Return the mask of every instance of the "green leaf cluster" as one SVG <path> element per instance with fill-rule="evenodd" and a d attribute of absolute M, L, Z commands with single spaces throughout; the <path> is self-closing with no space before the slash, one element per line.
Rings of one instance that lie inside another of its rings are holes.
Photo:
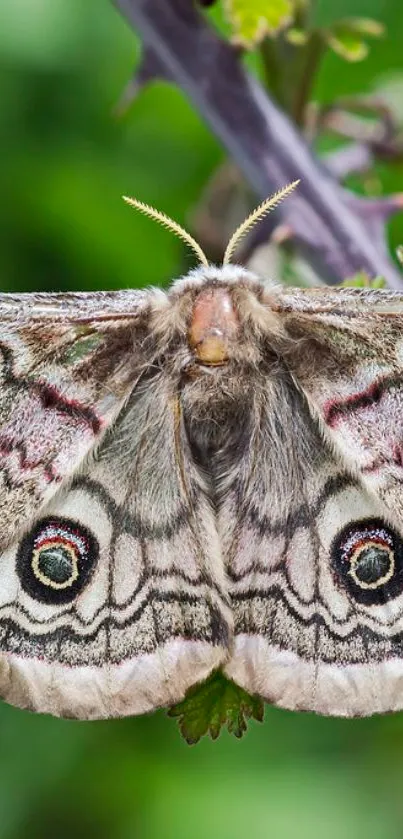
<path fill-rule="evenodd" d="M 225 0 L 225 7 L 228 18 L 233 29 L 233 41 L 249 49 L 260 43 L 266 36 L 275 34 L 289 24 L 293 20 L 294 6 L 293 0 Z"/>
<path fill-rule="evenodd" d="M 168 715 L 177 719 L 182 736 L 190 744 L 196 744 L 204 735 L 209 734 L 213 740 L 218 737 L 222 728 L 226 726 L 229 732 L 239 739 L 246 732 L 248 718 L 263 722 L 264 708 L 262 700 L 249 694 L 233 682 L 225 678 L 220 672 L 218 670 L 210 676 L 208 680 L 191 688 L 184 700 L 176 705 L 168 711 Z"/>
<path fill-rule="evenodd" d="M 383 277 L 379 276 L 372 278 L 364 271 L 362 271 L 344 280 L 340 285 L 343 287 L 351 287 L 364 288 L 377 289 L 386 287 L 386 283 Z"/>
<path fill-rule="evenodd" d="M 223 0 L 224 7 L 232 32 L 233 42 L 249 50 L 253 50 L 257 46 L 268 36 L 275 36 L 285 30 L 285 41 L 297 47 L 305 47 L 313 36 L 320 36 L 322 43 L 347 61 L 354 62 L 364 59 L 368 53 L 368 39 L 381 37 L 385 30 L 383 24 L 375 19 L 364 17 L 351 17 L 333 21 L 326 26 L 316 26 L 311 2 L 307 0 Z"/>
<path fill-rule="evenodd" d="M 323 30 L 323 35 L 325 43 L 336 53 L 341 57 L 348 61 L 353 62 L 359 61 L 367 57 L 369 49 L 367 38 L 378 38 L 384 35 L 384 26 L 378 21 L 367 18 L 350 18 L 337 22 L 328 29 Z"/>

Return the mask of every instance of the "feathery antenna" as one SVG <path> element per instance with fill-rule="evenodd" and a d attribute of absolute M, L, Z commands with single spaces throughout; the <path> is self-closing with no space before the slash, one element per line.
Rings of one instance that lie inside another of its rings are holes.
<path fill-rule="evenodd" d="M 241 224 L 235 231 L 231 237 L 226 249 L 223 260 L 223 265 L 230 263 L 233 253 L 241 238 L 265 215 L 273 209 L 299 184 L 300 180 L 296 180 L 289 184 L 261 203 Z"/>
<path fill-rule="evenodd" d="M 166 215 L 147 204 L 142 202 L 138 199 L 122 196 L 126 202 L 137 209 L 144 214 L 150 217 L 170 230 L 192 248 L 198 257 L 201 263 L 208 267 L 208 260 L 201 247 L 189 233 L 176 222 Z"/>

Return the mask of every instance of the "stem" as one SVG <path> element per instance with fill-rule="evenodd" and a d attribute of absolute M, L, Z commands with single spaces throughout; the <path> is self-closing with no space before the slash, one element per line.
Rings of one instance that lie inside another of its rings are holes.
<path fill-rule="evenodd" d="M 298 85 L 295 93 L 292 111 L 292 115 L 295 121 L 298 126 L 303 126 L 306 107 L 310 98 L 312 89 L 315 81 L 319 66 L 321 60 L 324 52 L 324 45 L 322 36 L 320 31 L 314 29 L 311 34 L 304 50 L 305 54 L 305 59 L 303 63 Z"/>
<path fill-rule="evenodd" d="M 284 93 L 281 76 L 281 68 L 276 43 L 273 39 L 265 38 L 261 45 L 260 50 L 266 85 L 277 102 L 283 107 L 285 106 Z"/>

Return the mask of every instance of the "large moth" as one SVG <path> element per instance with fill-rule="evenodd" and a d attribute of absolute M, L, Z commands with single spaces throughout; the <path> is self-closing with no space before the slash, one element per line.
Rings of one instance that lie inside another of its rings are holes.
<path fill-rule="evenodd" d="M 385 290 L 284 288 L 268 284 L 230 260 L 238 238 L 287 191 L 260 206 L 232 237 L 222 267 L 211 266 L 194 240 L 178 225 L 143 204 L 139 207 L 177 232 L 196 249 L 201 265 L 165 290 L 82 293 L 0 295 L 0 541 L 0 695 L 8 702 L 32 710 L 85 719 L 143 713 L 179 701 L 190 687 L 218 668 L 246 690 L 282 707 L 350 717 L 403 708 L 403 294 Z"/>

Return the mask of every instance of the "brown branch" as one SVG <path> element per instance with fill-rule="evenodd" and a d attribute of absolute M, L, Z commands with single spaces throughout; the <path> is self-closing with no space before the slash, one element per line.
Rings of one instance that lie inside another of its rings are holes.
<path fill-rule="evenodd" d="M 383 275 L 391 287 L 402 288 L 400 275 L 389 257 L 380 234 L 374 242 L 375 211 L 371 217 L 371 225 L 358 196 L 351 207 L 352 195 L 341 187 L 331 173 L 313 155 L 297 129 L 272 101 L 256 79 L 246 73 L 241 64 L 239 54 L 231 45 L 220 38 L 190 0 L 114 0 L 117 7 L 141 36 L 148 59 L 148 73 L 150 77 L 150 57 L 156 56 L 155 78 L 163 74 L 174 80 L 185 92 L 226 148 L 260 199 L 297 178 L 301 179 L 300 188 L 280 207 L 279 216 L 293 231 L 297 243 L 309 253 L 312 262 L 319 262 L 322 275 L 330 282 L 337 282 L 362 270 L 370 275 Z M 385 216 L 380 206 L 379 225 L 383 231 Z"/>

